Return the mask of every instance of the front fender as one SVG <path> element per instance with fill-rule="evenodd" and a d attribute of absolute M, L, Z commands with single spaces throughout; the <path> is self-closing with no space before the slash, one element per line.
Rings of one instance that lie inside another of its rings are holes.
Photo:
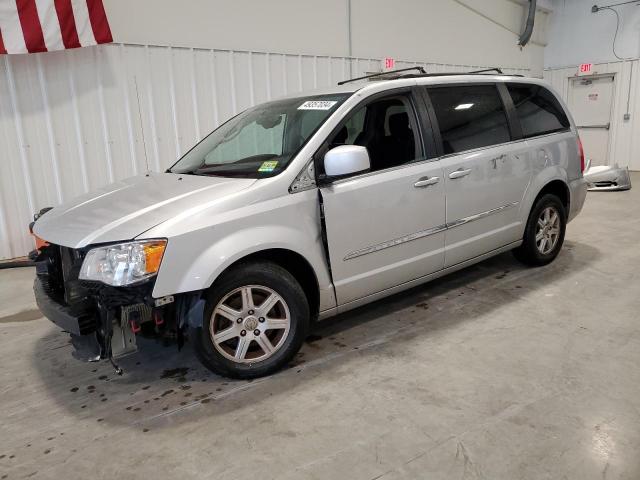
<path fill-rule="evenodd" d="M 317 245 L 310 243 L 307 237 L 295 229 L 278 225 L 265 225 L 239 230 L 234 232 L 203 250 L 186 269 L 178 286 L 178 290 L 187 291 L 195 289 L 202 289 L 210 287 L 223 271 L 231 265 L 241 259 L 258 252 L 271 249 L 282 249 L 292 251 L 307 259 L 309 250 L 313 250 Z M 307 251 L 300 249 L 301 246 L 307 246 Z"/>
<path fill-rule="evenodd" d="M 234 216 L 218 223 L 192 231 L 186 231 L 174 237 L 170 236 L 153 292 L 154 298 L 181 293 L 207 289 L 229 266 L 247 256 L 264 250 L 275 249 L 289 250 L 305 258 L 315 272 L 320 290 L 321 310 L 333 307 L 330 294 L 332 287 L 322 241 L 317 191 L 311 190 L 268 201 L 261 205 L 248 206 L 236 212 Z"/>

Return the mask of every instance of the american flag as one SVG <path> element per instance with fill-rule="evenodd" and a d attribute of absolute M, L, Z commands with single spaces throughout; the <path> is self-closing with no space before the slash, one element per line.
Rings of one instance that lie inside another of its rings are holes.
<path fill-rule="evenodd" d="M 0 54 L 15 54 L 54 51 L 112 42 L 112 36 L 102 0 L 0 0 Z"/>

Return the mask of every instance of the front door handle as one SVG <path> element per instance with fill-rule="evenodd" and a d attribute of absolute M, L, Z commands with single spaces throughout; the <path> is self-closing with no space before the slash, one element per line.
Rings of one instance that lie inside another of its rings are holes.
<path fill-rule="evenodd" d="M 449 178 L 452 179 L 456 179 L 464 177 L 470 174 L 471 173 L 471 169 L 464 169 L 460 168 L 460 169 L 454 171 L 449 174 Z"/>
<path fill-rule="evenodd" d="M 414 187 L 418 188 L 422 188 L 437 184 L 440 180 L 439 177 L 423 177 L 419 179 L 415 184 L 414 182 Z"/>

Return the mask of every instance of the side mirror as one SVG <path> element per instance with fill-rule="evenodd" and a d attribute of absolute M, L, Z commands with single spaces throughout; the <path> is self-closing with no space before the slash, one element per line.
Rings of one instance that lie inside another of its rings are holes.
<path fill-rule="evenodd" d="M 366 147 L 355 145 L 342 145 L 334 148 L 327 152 L 324 157 L 324 169 L 327 177 L 339 177 L 365 171 L 370 169 L 370 159 Z"/>

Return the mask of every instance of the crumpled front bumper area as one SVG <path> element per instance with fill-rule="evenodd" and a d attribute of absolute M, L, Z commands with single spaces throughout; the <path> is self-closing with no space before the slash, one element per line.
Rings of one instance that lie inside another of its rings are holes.
<path fill-rule="evenodd" d="M 615 165 L 613 166 L 595 166 L 590 168 L 584 173 L 584 177 L 588 183 L 588 191 L 618 191 L 631 189 L 631 182 L 628 167 L 619 167 Z"/>
<path fill-rule="evenodd" d="M 134 352 L 136 348 L 135 335 L 139 328 L 139 324 L 151 320 L 153 300 L 151 296 L 153 281 L 130 287 L 114 287 L 95 282 L 80 281 L 78 277 L 79 271 L 86 252 L 55 245 L 49 245 L 41 249 L 36 261 L 36 278 L 34 282 L 34 293 L 37 305 L 45 317 L 71 335 L 73 345 L 76 349 L 72 355 L 79 359 L 91 361 L 102 359 L 108 359 Z M 163 323 L 159 310 L 155 316 L 157 326 Z"/>
<path fill-rule="evenodd" d="M 89 310 L 85 307 L 79 309 L 57 302 L 48 290 L 50 287 L 41 276 L 36 276 L 34 283 L 34 294 L 37 305 L 43 315 L 63 330 L 73 335 L 87 335 L 95 331 L 97 327 L 97 323 L 96 312 Z"/>

